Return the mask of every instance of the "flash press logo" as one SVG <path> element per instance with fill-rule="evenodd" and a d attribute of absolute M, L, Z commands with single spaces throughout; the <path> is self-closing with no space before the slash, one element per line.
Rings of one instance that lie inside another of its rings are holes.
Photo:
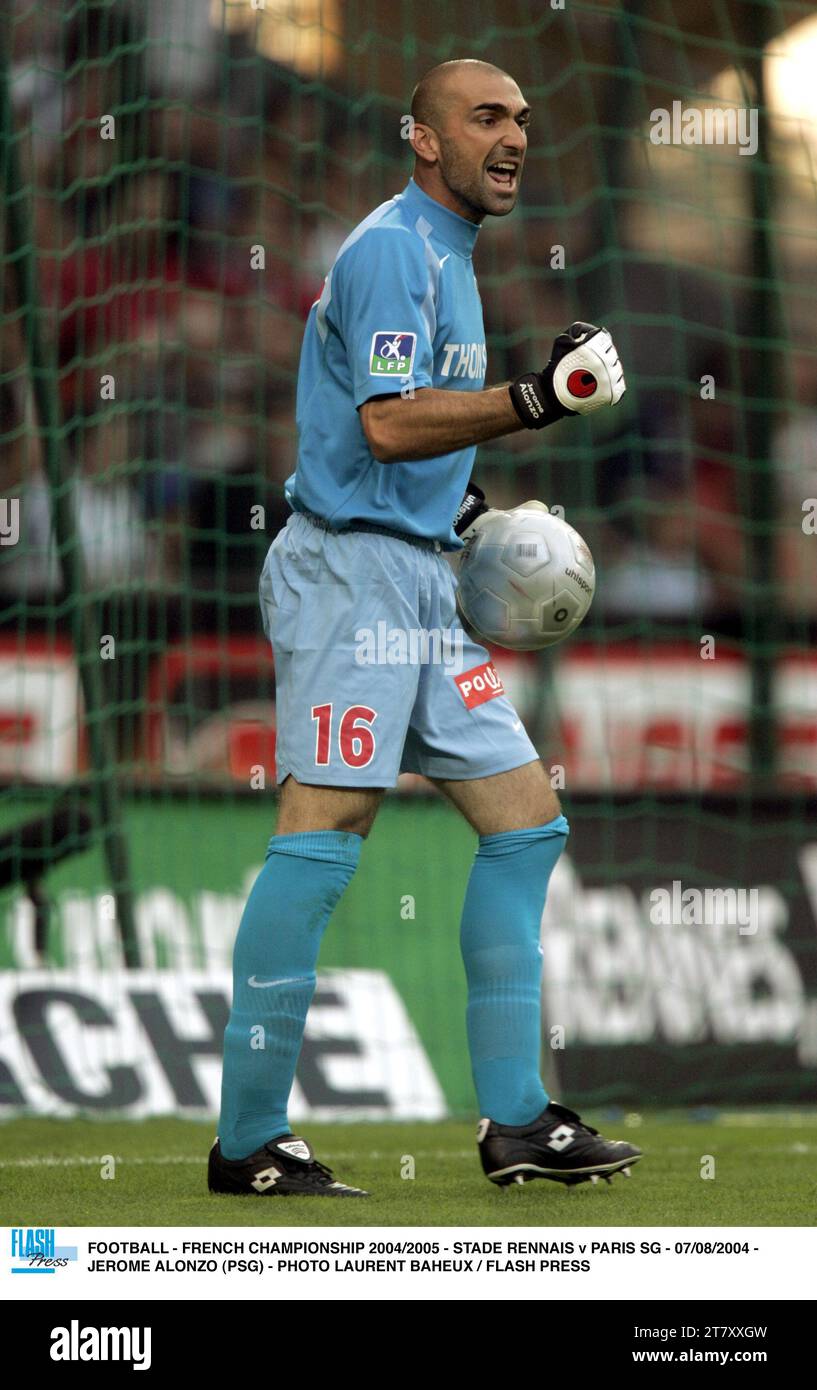
<path fill-rule="evenodd" d="M 133 1371 L 148 1370 L 151 1365 L 151 1327 L 80 1327 L 77 1319 L 71 1321 L 68 1327 L 60 1326 L 52 1328 L 50 1358 L 54 1361 L 114 1361 L 131 1362 Z"/>
<path fill-rule="evenodd" d="M 64 1267 L 71 1261 L 77 1261 L 77 1246 L 60 1247 L 56 1245 L 56 1228 L 11 1228 L 11 1274 L 53 1274 L 59 1269 Z"/>
<path fill-rule="evenodd" d="M 650 141 L 655 145 L 700 145 L 725 144 L 738 146 L 740 155 L 754 155 L 758 148 L 758 110 L 754 108 L 684 108 L 680 99 L 672 102 L 672 109 L 657 108 L 650 112 Z"/>

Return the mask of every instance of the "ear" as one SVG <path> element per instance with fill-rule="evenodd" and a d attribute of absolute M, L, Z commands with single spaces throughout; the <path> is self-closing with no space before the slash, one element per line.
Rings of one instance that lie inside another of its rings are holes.
<path fill-rule="evenodd" d="M 439 142 L 435 131 L 429 126 L 418 123 L 414 123 L 410 142 L 415 156 L 424 163 L 432 165 L 437 162 L 439 155 Z"/>

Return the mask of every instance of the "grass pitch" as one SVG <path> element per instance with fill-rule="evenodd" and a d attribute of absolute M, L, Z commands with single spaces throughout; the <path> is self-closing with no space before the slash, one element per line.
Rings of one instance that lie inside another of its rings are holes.
<path fill-rule="evenodd" d="M 213 1124 L 160 1118 L 143 1121 L 12 1119 L 0 1125 L 0 1224 L 20 1226 L 543 1226 L 809 1226 L 817 1223 L 817 1111 L 720 1114 L 701 1122 L 679 1112 L 644 1114 L 636 1125 L 589 1112 L 585 1118 L 610 1137 L 628 1137 L 646 1152 L 628 1180 L 616 1175 L 611 1184 L 584 1184 L 572 1190 L 544 1179 L 502 1190 L 487 1182 L 478 1163 L 473 1123 L 304 1125 L 319 1160 L 331 1166 L 338 1178 L 371 1191 L 369 1199 L 238 1198 L 209 1195 L 206 1186 L 207 1153 L 214 1134 Z M 105 1155 L 113 1155 L 115 1176 L 103 1178 Z"/>

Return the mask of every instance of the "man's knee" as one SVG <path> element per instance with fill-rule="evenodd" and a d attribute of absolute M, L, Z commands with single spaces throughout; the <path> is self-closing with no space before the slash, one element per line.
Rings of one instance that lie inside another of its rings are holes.
<path fill-rule="evenodd" d="M 279 814 L 275 834 L 281 835 L 323 830 L 331 830 L 357 834 L 365 838 L 372 828 L 383 794 L 382 789 L 365 788 L 361 789 L 324 787 L 299 783 L 290 774 L 281 786 Z"/>
<path fill-rule="evenodd" d="M 543 825 L 548 823 L 562 814 L 561 803 L 549 780 L 541 761 L 530 765 L 532 770 L 536 769 L 532 778 L 526 787 L 526 794 L 522 808 L 528 822 L 527 828 Z"/>
<path fill-rule="evenodd" d="M 512 770 L 472 781 L 435 781 L 435 783 L 462 813 L 479 835 L 486 835 L 531 828 L 547 824 L 562 814 L 559 799 L 553 789 L 541 761 L 537 759 Z"/>

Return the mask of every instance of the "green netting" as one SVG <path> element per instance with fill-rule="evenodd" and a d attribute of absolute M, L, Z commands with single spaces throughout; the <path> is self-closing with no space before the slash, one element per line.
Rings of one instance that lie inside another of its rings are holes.
<path fill-rule="evenodd" d="M 372 0 L 167 0 L 142 4 L 15 2 L 3 12 L 0 397 L 0 868 L 4 876 L 0 967 L 225 969 L 241 903 L 274 824 L 274 678 L 257 611 L 257 578 L 267 546 L 288 515 L 282 487 L 295 462 L 294 394 L 303 321 L 342 240 L 365 213 L 403 187 L 412 169 L 403 118 L 416 80 L 439 60 L 483 57 L 513 74 L 534 110 L 522 197 L 511 218 L 485 222 L 475 260 L 486 321 L 490 383 L 545 363 L 554 334 L 577 317 L 610 326 L 625 364 L 629 390 L 618 410 L 481 447 L 476 475 L 495 506 L 536 496 L 561 509 L 594 550 L 599 591 L 587 622 L 571 643 L 530 659 L 496 658 L 573 822 L 572 866 L 551 907 L 564 979 L 552 963 L 548 1016 L 570 1015 L 566 1051 L 547 1058 L 574 1095 L 629 1102 L 661 1097 L 661 1069 L 684 1099 L 735 1097 L 736 1074 L 755 1098 L 804 1095 L 817 1051 L 811 822 L 817 778 L 817 515 L 816 24 L 812 4 L 759 0 L 515 3 L 475 0 L 395 7 Z M 391 799 L 323 949 L 326 966 L 386 970 L 420 1034 L 452 1107 L 470 1105 L 462 1027 L 438 1031 L 463 1003 L 455 927 L 473 836 L 407 781 Z M 741 934 L 686 922 L 663 938 L 648 917 L 649 892 L 674 881 L 703 888 L 759 888 L 762 928 Z M 733 143 L 686 142 L 695 115 L 716 111 Z M 657 142 L 663 112 L 672 143 Z"/>

